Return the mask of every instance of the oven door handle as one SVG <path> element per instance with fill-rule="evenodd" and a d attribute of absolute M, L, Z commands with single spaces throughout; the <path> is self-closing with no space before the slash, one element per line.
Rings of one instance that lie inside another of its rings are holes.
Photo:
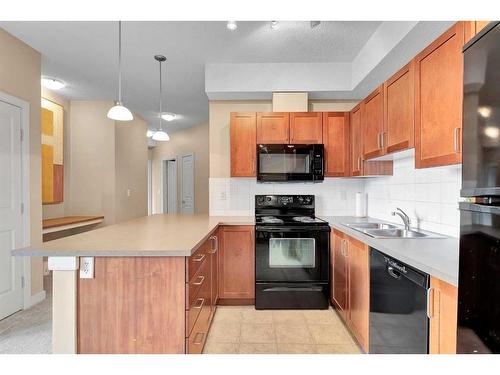
<path fill-rule="evenodd" d="M 262 226 L 256 226 L 256 231 L 261 232 L 277 233 L 281 233 L 286 232 L 286 233 L 293 232 L 314 232 L 318 231 L 325 232 L 330 232 L 330 227 L 325 225 L 326 226 L 300 226 L 288 227 L 284 226 L 280 227 Z"/>

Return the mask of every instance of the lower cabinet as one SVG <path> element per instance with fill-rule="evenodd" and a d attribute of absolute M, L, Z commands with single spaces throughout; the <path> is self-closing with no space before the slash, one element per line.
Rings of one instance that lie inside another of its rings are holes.
<path fill-rule="evenodd" d="M 458 295 L 458 288 L 439 279 L 431 277 L 429 293 L 428 308 L 429 321 L 430 325 L 429 334 L 429 354 L 455 354 L 456 352 Z"/>
<path fill-rule="evenodd" d="M 219 266 L 219 304 L 230 304 L 234 303 L 243 304 L 253 304 L 255 297 L 255 237 L 254 226 L 223 226 L 220 233 Z"/>
<path fill-rule="evenodd" d="M 369 343 L 369 250 L 367 245 L 336 230 L 332 230 L 332 237 L 333 251 L 331 251 L 332 277 L 331 283 L 332 287 L 332 301 L 342 317 L 364 351 L 368 353 Z"/>

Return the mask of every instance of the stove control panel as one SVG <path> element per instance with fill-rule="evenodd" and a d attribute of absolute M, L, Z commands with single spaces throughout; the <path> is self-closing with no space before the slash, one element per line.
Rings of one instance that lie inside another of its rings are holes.
<path fill-rule="evenodd" d="M 255 206 L 258 207 L 314 207 L 314 195 L 255 195 Z"/>

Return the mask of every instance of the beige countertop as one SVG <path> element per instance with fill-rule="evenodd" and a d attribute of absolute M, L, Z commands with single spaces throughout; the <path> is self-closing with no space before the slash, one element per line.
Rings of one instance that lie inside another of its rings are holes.
<path fill-rule="evenodd" d="M 14 250 L 12 255 L 39 256 L 173 256 L 190 256 L 202 242 L 206 240 L 218 225 L 254 225 L 254 216 L 248 216 L 243 217 L 237 216 L 213 216 L 203 215 L 159 214 L 144 217 L 47 242 L 39 246 L 35 246 Z"/>

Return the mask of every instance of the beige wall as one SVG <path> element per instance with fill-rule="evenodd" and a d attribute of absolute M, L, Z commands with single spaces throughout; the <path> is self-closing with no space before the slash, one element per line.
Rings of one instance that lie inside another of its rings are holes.
<path fill-rule="evenodd" d="M 104 226 L 121 221 L 141 216 L 147 215 L 147 151 L 146 124 L 144 120 L 136 115 L 132 122 L 122 123 L 111 120 L 106 117 L 107 111 L 114 104 L 110 101 L 72 101 L 70 116 L 71 129 L 70 144 L 70 200 L 65 202 L 65 213 L 73 215 L 97 215 L 101 214 L 105 216 Z M 131 196 L 126 196 L 129 188 Z"/>
<path fill-rule="evenodd" d="M 133 121 L 125 123 L 117 122 L 115 129 L 115 169 L 116 173 L 115 194 L 115 206 L 116 210 L 115 217 L 116 222 L 119 222 L 142 216 L 148 215 L 148 174 L 147 170 L 148 160 L 148 150 L 146 133 L 147 131 L 147 123 L 135 114 Z"/>
<path fill-rule="evenodd" d="M 41 240 L 41 224 L 42 216 L 41 193 L 41 161 L 40 157 L 41 143 L 40 117 L 41 87 L 40 83 L 41 71 L 41 57 L 38 52 L 6 32 L 0 28 L 0 91 L 24 100 L 30 104 L 30 185 L 30 240 L 32 245 L 40 244 Z M 42 258 L 34 256 L 31 260 L 31 294 L 35 295 L 43 290 L 43 273 Z"/>
<path fill-rule="evenodd" d="M 157 213 L 162 212 L 162 201 L 161 197 L 162 179 L 162 160 L 178 157 L 190 153 L 194 153 L 195 164 L 194 168 L 195 172 L 195 213 L 208 213 L 208 202 L 209 198 L 208 189 L 209 165 L 209 153 L 208 148 L 209 128 L 208 124 L 202 124 L 197 126 L 170 134 L 170 141 L 166 142 L 158 142 L 156 147 L 152 149 L 152 166 L 153 176 L 152 180 L 153 202 L 153 213 Z M 181 169 L 178 164 L 178 208 L 180 208 L 180 175 Z"/>
<path fill-rule="evenodd" d="M 42 87 L 41 94 L 42 97 L 58 104 L 63 107 L 64 115 L 64 148 L 63 152 L 64 174 L 64 191 L 63 202 L 58 204 L 47 204 L 42 206 L 42 211 L 43 219 L 59 217 L 65 216 L 65 202 L 70 200 L 69 194 L 70 190 L 69 186 L 70 184 L 69 176 L 70 154 L 70 108 L 71 110 L 70 101 L 64 98 L 52 91 Z"/>
<path fill-rule="evenodd" d="M 209 136 L 210 150 L 210 177 L 217 178 L 225 178 L 230 177 L 230 147 L 229 134 L 230 112 L 259 112 L 272 111 L 272 101 L 249 101 L 209 101 L 209 124 L 210 132 Z M 345 101 L 309 100 L 309 111 L 348 111 L 356 105 L 358 101 Z"/>

